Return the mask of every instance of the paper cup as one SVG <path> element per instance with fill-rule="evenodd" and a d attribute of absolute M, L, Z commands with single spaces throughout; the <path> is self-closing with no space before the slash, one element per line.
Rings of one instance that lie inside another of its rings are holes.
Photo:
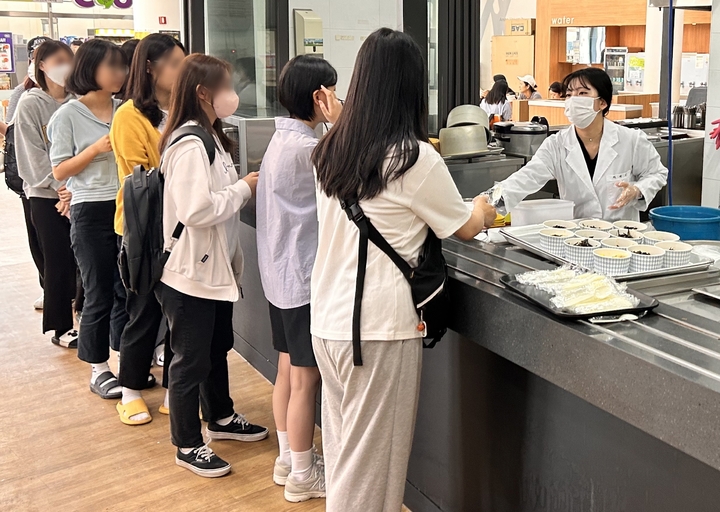
<path fill-rule="evenodd" d="M 617 229 L 613 229 L 607 232 L 614 238 L 629 239 L 635 240 L 639 244 L 644 243 L 644 236 L 642 232 L 635 230 Z"/>
<path fill-rule="evenodd" d="M 683 266 L 689 264 L 693 248 L 691 245 L 681 242 L 665 241 L 667 242 L 660 242 L 655 245 L 657 247 L 665 250 L 664 265 L 667 268 Z"/>
<path fill-rule="evenodd" d="M 631 260 L 631 253 L 625 250 L 605 248 L 602 248 L 593 250 L 594 268 L 595 272 L 606 275 L 615 276 L 628 273 Z"/>
<path fill-rule="evenodd" d="M 546 251 L 556 256 L 563 257 L 564 255 L 564 240 L 573 237 L 573 233 L 571 231 L 562 229 L 544 229 L 540 231 L 541 243 L 541 247 Z"/>
<path fill-rule="evenodd" d="M 597 230 L 586 229 L 584 230 L 580 230 L 575 232 L 575 236 L 581 238 L 593 239 L 598 240 L 602 240 L 610 238 L 610 234 L 606 232 Z"/>
<path fill-rule="evenodd" d="M 585 220 L 578 223 L 584 229 L 590 229 L 604 231 L 608 231 L 614 227 L 612 223 L 606 221 L 595 219 L 590 220 Z"/>
<path fill-rule="evenodd" d="M 638 241 L 630 239 L 622 238 L 610 238 L 602 240 L 602 246 L 604 247 L 616 249 L 627 249 L 639 245 Z"/>
<path fill-rule="evenodd" d="M 601 246 L 600 242 L 596 240 L 579 238 L 571 238 L 564 241 L 565 247 L 565 258 L 571 262 L 590 270 L 593 270 L 593 251 Z M 577 244 L 585 242 L 586 240 L 590 245 L 589 247 L 579 246 Z"/>
<path fill-rule="evenodd" d="M 648 272 L 660 270 L 664 267 L 664 262 L 666 251 L 656 246 L 639 245 L 634 247 L 630 247 L 628 250 L 631 254 L 630 273 L 635 273 Z"/>
<path fill-rule="evenodd" d="M 644 243 L 648 245 L 655 245 L 660 242 L 670 242 L 679 241 L 680 237 L 673 233 L 658 231 L 653 231 L 649 232 L 644 232 Z"/>
<path fill-rule="evenodd" d="M 648 226 L 644 223 L 633 221 L 628 221 L 622 220 L 624 221 L 618 221 L 613 223 L 613 225 L 616 229 L 625 230 L 631 230 L 643 232 L 648 230 Z"/>
<path fill-rule="evenodd" d="M 559 229 L 574 230 L 578 228 L 577 224 L 571 221 L 559 220 L 549 220 L 543 223 L 545 228 L 552 229 Z"/>

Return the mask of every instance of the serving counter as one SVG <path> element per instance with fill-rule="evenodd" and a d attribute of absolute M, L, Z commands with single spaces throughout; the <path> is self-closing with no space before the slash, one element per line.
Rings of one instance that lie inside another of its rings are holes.
<path fill-rule="evenodd" d="M 414 512 L 509 512 L 542 511 L 595 512 L 708 512 L 720 509 L 720 305 L 695 295 L 692 288 L 720 283 L 720 271 L 714 268 L 693 274 L 634 282 L 630 285 L 661 300 L 659 309 L 638 321 L 604 326 L 559 320 L 504 288 L 498 280 L 504 275 L 556 266 L 511 245 L 449 239 L 443 244 L 450 271 L 449 287 L 453 303 L 450 331 L 435 349 L 425 351 L 417 424 L 406 486 L 405 504 Z M 260 283 L 253 207 L 242 210 L 241 243 L 245 254 L 244 297 L 234 309 L 235 348 L 262 374 L 274 382 L 278 357 L 272 347 L 268 307 Z M 241 149 L 240 171 L 252 170 L 263 151 Z M 253 130 L 240 127 L 241 147 Z M 475 173 L 480 171 L 473 165 L 460 167 L 458 172 Z M 506 172 L 502 161 L 493 161 L 494 172 Z M 267 127 L 263 125 L 260 139 L 269 140 Z"/>
<path fill-rule="evenodd" d="M 714 269 L 679 278 L 660 278 L 633 284 L 664 301 L 655 313 L 635 322 L 604 326 L 558 320 L 500 286 L 501 275 L 555 266 L 510 245 L 449 240 L 443 244 L 450 271 L 450 291 L 453 299 L 451 330 L 435 349 L 425 351 L 418 418 L 406 487 L 406 503 L 413 512 L 460 511 L 512 512 L 542 510 L 582 512 L 638 512 L 717 511 L 720 503 L 720 332 L 716 305 L 694 296 L 690 288 L 720 282 L 720 271 Z M 267 305 L 260 284 L 253 217 L 245 214 L 240 240 L 246 256 L 243 290 L 245 298 L 235 306 L 234 326 L 237 350 L 266 377 L 274 382 L 277 356 L 272 347 Z"/>

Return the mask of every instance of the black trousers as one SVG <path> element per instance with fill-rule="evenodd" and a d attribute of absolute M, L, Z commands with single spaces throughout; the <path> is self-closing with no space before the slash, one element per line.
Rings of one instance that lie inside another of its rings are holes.
<path fill-rule="evenodd" d="M 227 354 L 233 346 L 234 337 L 232 327 L 233 303 L 192 297 L 159 283 L 154 289 L 169 324 L 170 334 L 169 345 L 174 355 L 168 369 L 171 436 L 174 445 L 181 448 L 197 447 L 203 444 L 198 407 L 201 391 L 203 398 L 203 416 L 211 422 L 234 415 L 234 405 L 229 393 Z"/>
<path fill-rule="evenodd" d="M 59 214 L 56 208 L 57 199 L 31 197 L 29 201 L 32 214 L 32 221 L 38 236 L 40 246 L 44 257 L 44 290 L 43 333 L 53 330 L 60 336 L 73 328 L 73 315 L 72 304 L 76 294 L 77 281 L 76 276 L 77 269 L 70 239 L 70 223 L 67 218 Z"/>
<path fill-rule="evenodd" d="M 31 255 L 39 274 L 40 287 L 44 288 L 44 256 L 40 244 L 38 235 L 34 225 L 33 226 L 31 209 L 29 199 L 23 195 L 21 199 L 23 207 L 25 221 Z"/>
<path fill-rule="evenodd" d="M 147 381 L 161 324 L 164 318 L 160 304 L 154 294 L 138 295 L 126 289 L 126 309 L 128 316 L 128 321 L 123 331 L 120 343 L 120 364 L 119 381 L 121 386 L 136 390 L 144 389 Z M 167 372 L 167 364 L 162 371 Z"/>
<path fill-rule="evenodd" d="M 78 357 L 85 362 L 96 364 L 106 362 L 109 358 L 109 349 L 119 350 L 121 334 L 127 321 L 127 314 L 125 310 L 125 291 L 120 278 L 117 262 L 118 253 L 117 236 L 114 231 L 115 201 L 108 201 L 79 203 L 71 207 L 71 241 L 76 260 L 81 272 L 85 293 L 85 298 L 78 342 Z"/>

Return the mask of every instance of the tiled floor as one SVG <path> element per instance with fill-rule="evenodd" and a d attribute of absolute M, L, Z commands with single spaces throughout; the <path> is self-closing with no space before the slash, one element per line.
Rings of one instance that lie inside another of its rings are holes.
<path fill-rule="evenodd" d="M 274 431 L 268 440 L 257 443 L 218 442 L 212 444 L 217 452 L 233 464 L 233 474 L 221 479 L 202 479 L 174 465 L 173 448 L 169 441 L 168 418 L 156 412 L 165 395 L 159 386 L 145 394 L 155 420 L 147 426 L 135 427 L 124 426 L 118 421 L 114 401 L 103 401 L 88 390 L 89 368 L 75 357 L 77 352 L 53 346 L 48 336 L 41 335 L 41 314 L 34 311 L 31 306 L 40 293 L 36 271 L 29 256 L 20 200 L 0 183 L 0 511 L 14 512 L 47 511 L 195 511 L 199 510 L 256 512 L 324 510 L 324 499 L 296 505 L 285 502 L 281 489 L 272 483 L 271 474 L 276 451 Z M 245 413 L 251 421 L 272 427 L 271 400 L 272 386 L 235 353 L 230 353 L 231 389 L 238 411 Z M 159 379 L 160 371 L 153 369 Z"/>

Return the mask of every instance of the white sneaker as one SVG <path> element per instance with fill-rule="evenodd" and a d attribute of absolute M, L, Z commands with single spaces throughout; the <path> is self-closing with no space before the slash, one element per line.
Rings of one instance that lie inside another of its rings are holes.
<path fill-rule="evenodd" d="M 275 484 L 280 486 L 284 486 L 291 471 L 291 465 L 286 465 L 281 462 L 280 457 L 277 457 L 275 461 L 273 475 L 273 480 Z"/>
<path fill-rule="evenodd" d="M 153 361 L 153 363 L 159 367 L 163 367 L 164 365 L 164 351 L 165 345 L 163 344 L 159 344 L 155 349 Z"/>
<path fill-rule="evenodd" d="M 44 294 L 43 294 L 34 302 L 33 306 L 35 310 L 43 310 L 44 308 Z"/>
<path fill-rule="evenodd" d="M 311 471 L 311 476 L 305 481 L 301 482 L 296 479 L 291 472 L 287 479 L 284 492 L 284 497 L 288 502 L 297 503 L 306 501 L 317 498 L 325 498 L 326 494 L 325 485 L 324 464 L 317 459 L 313 465 Z"/>

